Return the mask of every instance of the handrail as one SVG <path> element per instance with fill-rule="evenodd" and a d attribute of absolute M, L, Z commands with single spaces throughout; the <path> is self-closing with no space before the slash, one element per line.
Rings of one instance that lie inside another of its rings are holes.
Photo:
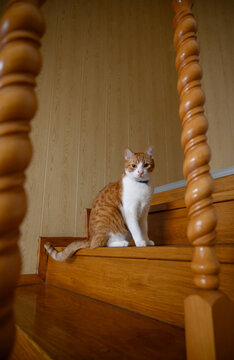
<path fill-rule="evenodd" d="M 180 97 L 180 104 L 179 113 L 183 128 L 181 140 L 185 156 L 183 169 L 187 184 L 185 198 L 185 202 L 188 208 L 188 221 L 187 235 L 194 248 L 194 254 L 192 262 L 192 267 L 196 292 L 185 300 L 185 322 L 187 359 L 228 359 L 231 353 L 231 339 L 229 333 L 232 326 L 229 318 L 233 309 L 233 305 L 226 296 L 218 291 L 219 283 L 218 273 L 220 268 L 215 253 L 214 247 L 216 239 L 215 231 L 217 220 L 216 212 L 213 205 L 212 193 L 213 189 L 213 181 L 209 171 L 209 164 L 211 152 L 207 142 L 206 132 L 208 127 L 208 122 L 204 114 L 205 96 L 201 86 L 202 71 L 199 62 L 199 48 L 196 36 L 197 26 L 192 11 L 192 0 L 173 0 L 173 8 L 175 12 L 174 23 L 174 44 L 176 51 L 176 67 L 178 74 L 177 90 Z M 226 338 L 222 338 L 224 333 Z"/>
<path fill-rule="evenodd" d="M 13 302 L 14 290 L 18 280 L 21 264 L 18 242 L 20 234 L 19 227 L 25 215 L 27 207 L 27 201 L 24 188 L 25 177 L 24 172 L 30 161 L 32 153 L 32 145 L 28 136 L 30 129 L 30 121 L 33 117 L 37 108 L 37 101 L 34 89 L 36 84 L 35 79 L 41 68 L 41 57 L 39 52 L 40 38 L 43 34 L 45 29 L 45 24 L 39 9 L 44 1 L 38 0 L 10 0 L 7 5 L 5 11 L 0 20 L 0 359 L 6 359 L 9 355 L 13 345 L 15 333 L 13 314 Z"/>

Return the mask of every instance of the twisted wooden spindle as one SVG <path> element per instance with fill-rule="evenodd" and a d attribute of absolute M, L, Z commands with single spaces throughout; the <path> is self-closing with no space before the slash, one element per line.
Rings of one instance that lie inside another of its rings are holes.
<path fill-rule="evenodd" d="M 196 22 L 190 9 L 192 1 L 186 0 L 179 2 L 174 0 L 174 5 L 176 12 L 174 23 L 175 30 L 174 43 L 177 52 L 176 61 L 176 66 L 178 73 L 178 91 L 180 98 L 180 107 L 179 112 L 183 127 L 182 136 L 181 140 L 185 155 L 184 166 L 184 175 L 187 181 L 185 201 L 188 208 L 189 223 L 188 224 L 187 235 L 190 241 L 195 247 L 194 257 L 192 263 L 192 268 L 194 272 L 194 282 L 197 287 L 203 289 L 217 289 L 219 284 L 218 277 L 219 267 L 213 247 L 215 242 L 215 229 L 217 220 L 212 198 L 213 182 L 209 172 L 210 149 L 207 143 L 206 131 L 208 127 L 208 123 L 204 113 L 204 108 L 205 96 L 201 86 L 202 71 L 199 62 L 199 49 L 196 37 Z"/>
<path fill-rule="evenodd" d="M 37 101 L 34 89 L 36 84 L 35 79 L 41 69 L 41 57 L 39 52 L 40 38 L 44 34 L 45 24 L 39 9 L 43 1 L 39 0 L 10 0 L 0 21 L 0 359 L 6 359 L 10 352 L 14 341 L 13 302 L 14 289 L 17 283 L 20 270 L 20 256 L 18 247 L 19 227 L 26 213 L 26 195 L 23 187 L 25 179 L 24 172 L 30 161 L 32 154 L 32 146 L 28 134 L 30 130 L 29 123 L 37 110 Z"/>
<path fill-rule="evenodd" d="M 180 98 L 180 107 L 179 112 L 183 127 L 181 140 L 185 157 L 183 170 L 187 183 L 185 201 L 188 208 L 188 215 L 189 219 L 187 231 L 187 236 L 195 248 L 192 263 L 192 268 L 194 275 L 194 283 L 199 290 L 185 300 L 185 319 L 187 358 L 196 360 L 209 359 L 229 359 L 233 351 L 231 335 L 233 310 L 233 305 L 227 297 L 218 291 L 219 283 L 218 275 L 219 271 L 219 264 L 216 258 L 214 249 L 215 239 L 215 230 L 217 219 L 212 198 L 213 182 L 209 172 L 210 149 L 207 143 L 206 133 L 208 126 L 208 122 L 204 114 L 205 95 L 201 87 L 202 70 L 199 64 L 199 48 L 196 37 L 197 25 L 191 10 L 192 0 L 173 0 L 173 7 L 176 14 L 174 20 L 174 43 L 176 51 L 176 67 L 178 74 L 178 83 L 177 87 Z"/>

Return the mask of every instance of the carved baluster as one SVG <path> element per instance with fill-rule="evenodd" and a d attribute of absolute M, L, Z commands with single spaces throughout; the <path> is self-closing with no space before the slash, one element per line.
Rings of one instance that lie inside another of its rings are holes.
<path fill-rule="evenodd" d="M 201 87 L 202 70 L 199 64 L 199 49 L 196 37 L 196 22 L 190 10 L 189 1 L 181 1 L 176 9 L 181 8 L 174 19 L 175 31 L 174 43 L 177 52 L 176 61 L 176 66 L 178 73 L 178 91 L 180 98 L 180 107 L 179 112 L 183 127 L 182 136 L 181 140 L 185 155 L 184 166 L 184 175 L 187 181 L 187 186 L 185 199 L 188 210 L 189 221 L 187 233 L 189 240 L 195 247 L 195 253 L 192 265 L 194 273 L 194 282 L 197 287 L 203 289 L 217 289 L 219 284 L 218 277 L 219 267 L 213 248 L 215 241 L 216 214 L 213 204 L 212 198 L 213 182 L 209 172 L 210 149 L 207 143 L 206 133 L 208 125 L 204 112 L 205 95 Z M 176 0 L 173 4 L 178 4 Z"/>
<path fill-rule="evenodd" d="M 233 311 L 233 305 L 226 296 L 218 291 L 219 281 L 218 277 L 219 269 L 219 264 L 216 258 L 214 249 L 215 239 L 215 230 L 217 219 L 212 198 L 213 182 L 209 172 L 210 149 L 207 143 L 206 133 L 208 126 L 208 122 L 204 114 L 205 95 L 201 87 L 202 70 L 199 64 L 199 48 L 196 37 L 197 25 L 191 10 L 192 0 L 173 0 L 173 7 L 176 14 L 174 20 L 174 43 L 176 51 L 176 67 L 178 74 L 178 83 L 177 87 L 180 98 L 180 107 L 179 112 L 183 127 L 181 140 L 185 157 L 183 170 L 187 183 L 185 201 L 188 208 L 188 215 L 189 219 L 187 233 L 189 240 L 195 247 L 192 263 L 192 268 L 194 275 L 194 283 L 199 290 L 185 300 L 185 318 L 187 353 L 189 359 L 226 359 L 232 352 L 231 340 L 229 332 L 232 326 L 230 321 Z"/>
<path fill-rule="evenodd" d="M 33 117 L 37 108 L 37 101 L 34 89 L 36 84 L 35 79 L 41 69 L 41 57 L 38 49 L 40 45 L 40 37 L 44 34 L 45 25 L 39 9 L 43 1 L 37 0 L 10 0 L 0 21 L 0 359 L 6 359 L 12 347 L 14 339 L 14 326 L 12 308 L 14 291 L 20 271 L 20 256 L 18 247 L 19 227 L 26 213 L 26 195 L 23 187 L 25 179 L 24 172 L 30 161 L 32 153 L 32 146 L 28 134 L 30 130 L 30 121 Z"/>

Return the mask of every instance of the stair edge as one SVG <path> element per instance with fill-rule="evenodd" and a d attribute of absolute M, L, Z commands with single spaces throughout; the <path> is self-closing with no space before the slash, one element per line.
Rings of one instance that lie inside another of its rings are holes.
<path fill-rule="evenodd" d="M 20 328 L 20 326 L 16 325 L 16 330 L 15 343 L 10 357 L 9 360 L 18 360 L 23 359 L 30 358 L 30 360 L 37 360 L 41 358 L 45 359 L 46 360 L 53 360 L 25 331 Z M 31 356 L 29 357 L 26 356 Z"/>

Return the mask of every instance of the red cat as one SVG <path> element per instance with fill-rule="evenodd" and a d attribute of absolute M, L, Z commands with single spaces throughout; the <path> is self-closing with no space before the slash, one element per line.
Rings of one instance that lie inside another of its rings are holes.
<path fill-rule="evenodd" d="M 134 153 L 128 149 L 125 150 L 125 173 L 119 181 L 108 185 L 99 192 L 93 203 L 89 223 L 89 239 L 85 241 L 77 241 L 70 243 L 63 251 L 58 252 L 49 244 L 44 245 L 50 255 L 56 260 L 60 261 L 64 261 L 79 249 L 88 247 L 93 248 L 106 246 L 111 247 L 124 247 L 129 245 L 129 241 L 132 236 L 136 246 L 140 246 L 154 245 L 153 241 L 149 240 L 147 232 L 147 217 L 153 192 L 152 181 L 152 173 L 154 169 L 153 148 L 151 147 L 144 153 Z"/>

